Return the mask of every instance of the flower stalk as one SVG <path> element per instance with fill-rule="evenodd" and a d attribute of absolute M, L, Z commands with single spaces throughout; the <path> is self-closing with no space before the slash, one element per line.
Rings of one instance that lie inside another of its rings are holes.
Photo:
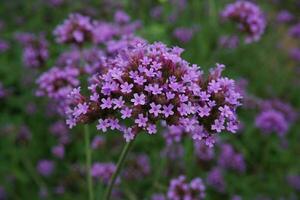
<path fill-rule="evenodd" d="M 126 145 L 124 146 L 120 156 L 117 163 L 117 167 L 116 170 L 112 176 L 110 180 L 107 188 L 105 192 L 104 200 L 110 200 L 111 193 L 114 185 L 119 174 L 121 170 L 125 160 L 129 151 L 131 146 L 132 146 L 134 139 L 126 143 Z"/>
<path fill-rule="evenodd" d="M 89 129 L 88 125 L 85 125 L 84 128 L 85 145 L 86 163 L 87 176 L 88 192 L 89 200 L 94 200 L 93 184 L 92 180 L 91 171 L 91 160 L 92 154 L 90 146 L 90 136 Z"/>

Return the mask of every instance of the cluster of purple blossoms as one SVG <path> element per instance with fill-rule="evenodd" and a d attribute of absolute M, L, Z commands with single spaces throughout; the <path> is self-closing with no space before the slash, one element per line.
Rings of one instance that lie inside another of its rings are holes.
<path fill-rule="evenodd" d="M 94 137 L 91 144 L 91 148 L 94 150 L 101 148 L 103 145 L 104 147 L 105 141 L 105 139 L 101 136 L 98 135 Z"/>
<path fill-rule="evenodd" d="M 297 62 L 300 62 L 300 48 L 292 48 L 289 52 L 289 56 L 294 60 Z"/>
<path fill-rule="evenodd" d="M 192 38 L 196 30 L 195 29 L 195 28 L 179 27 L 177 28 L 173 31 L 173 36 L 178 40 L 183 43 L 185 43 L 189 42 Z"/>
<path fill-rule="evenodd" d="M 67 124 L 72 127 L 79 123 L 88 123 L 98 119 L 97 129 L 106 132 L 110 129 L 113 130 L 118 130 L 124 133 L 124 138 L 128 141 L 132 140 L 140 132 L 145 131 L 149 134 L 155 134 L 157 130 L 158 121 L 164 121 L 168 127 L 173 125 L 183 127 L 185 132 L 190 133 L 193 139 L 204 140 L 210 146 L 213 142 L 212 135 L 226 130 L 233 133 L 237 131 L 238 127 L 238 122 L 236 114 L 236 109 L 240 104 L 241 95 L 235 91 L 234 81 L 225 77 L 221 77 L 221 73 L 225 66 L 218 64 L 216 68 L 212 70 L 207 78 L 204 77 L 202 72 L 197 65 L 191 65 L 180 57 L 183 50 L 177 47 L 171 48 L 167 48 L 163 43 L 155 43 L 153 44 L 138 44 L 136 48 L 127 51 L 120 54 L 113 59 L 111 66 L 107 66 L 108 70 L 106 73 L 94 76 L 89 87 L 91 94 L 89 97 L 82 96 L 79 88 L 74 89 L 71 93 L 70 97 L 73 102 L 69 108 L 67 114 Z M 130 123 L 129 127 L 125 125 L 125 121 Z"/>
<path fill-rule="evenodd" d="M 298 175 L 288 175 L 286 178 L 288 184 L 293 188 L 298 191 L 300 191 L 300 176 Z"/>
<path fill-rule="evenodd" d="M 299 23 L 295 25 L 290 28 L 288 33 L 289 33 L 290 36 L 296 38 L 300 38 L 300 23 Z"/>
<path fill-rule="evenodd" d="M 0 100 L 7 96 L 7 92 L 2 83 L 1 81 L 0 83 Z"/>
<path fill-rule="evenodd" d="M 263 111 L 257 116 L 255 121 L 255 125 L 265 133 L 269 133 L 274 132 L 278 134 L 281 136 L 285 135 L 285 134 L 288 130 L 288 124 L 283 115 L 279 111 L 273 110 L 266 110 L 264 111 Z"/>
<path fill-rule="evenodd" d="M 37 170 L 39 174 L 45 177 L 47 177 L 51 176 L 54 170 L 55 166 L 53 161 L 49 160 L 40 160 L 37 165 Z"/>
<path fill-rule="evenodd" d="M 4 187 L 3 188 L 0 184 L 0 200 L 7 200 L 7 195 L 5 190 Z"/>
<path fill-rule="evenodd" d="M 199 200 L 204 199 L 206 195 L 205 192 L 206 188 L 201 178 L 197 178 L 193 179 L 190 183 L 188 183 L 185 176 L 182 175 L 177 178 L 171 180 L 170 183 L 167 193 L 167 199 L 170 200 L 181 200 L 185 199 L 194 200 Z"/>
<path fill-rule="evenodd" d="M 123 175 L 125 179 L 130 180 L 139 180 L 144 178 L 150 174 L 151 169 L 149 157 L 145 154 L 140 154 L 135 156 L 134 156 L 131 158 L 129 158 L 127 168 L 124 170 Z"/>
<path fill-rule="evenodd" d="M 89 17 L 76 13 L 70 14 L 68 18 L 60 25 L 54 30 L 54 34 L 56 37 L 57 42 L 62 43 L 74 43 L 80 45 L 87 41 L 92 42 L 95 44 L 105 43 L 108 41 L 112 40 L 117 37 L 124 35 L 129 35 L 135 32 L 141 25 L 139 21 L 130 22 L 130 18 L 124 11 L 118 10 L 115 14 L 114 18 L 114 22 L 110 22 L 104 21 L 93 20 Z"/>
<path fill-rule="evenodd" d="M 294 109 L 288 104 L 283 102 L 276 99 L 272 99 L 274 100 L 269 100 L 261 102 L 260 107 L 261 111 L 256 118 L 255 122 L 256 126 L 260 129 L 265 133 L 270 133 L 274 132 L 278 134 L 280 136 L 284 136 L 287 132 L 289 128 L 290 125 L 297 119 L 298 115 Z"/>
<path fill-rule="evenodd" d="M 207 180 L 207 184 L 213 188 L 217 191 L 221 193 L 225 192 L 226 184 L 224 179 L 222 170 L 220 169 L 221 168 L 215 167 L 208 173 Z"/>
<path fill-rule="evenodd" d="M 53 147 L 52 147 L 51 151 L 52 153 L 56 158 L 63 159 L 65 154 L 65 150 L 64 146 L 60 144 L 61 145 L 57 145 Z"/>
<path fill-rule="evenodd" d="M 56 37 L 56 41 L 59 43 L 70 43 L 81 44 L 86 41 L 91 41 L 92 39 L 93 26 L 90 17 L 84 16 L 80 14 L 76 13 L 74 13 L 69 15 L 68 19 L 67 19 L 62 23 L 64 24 L 59 25 L 53 32 Z"/>
<path fill-rule="evenodd" d="M 24 48 L 23 51 L 23 61 L 25 65 L 26 66 L 32 68 L 38 68 L 43 67 L 49 56 L 48 46 L 48 42 L 43 34 L 41 34 L 37 36 L 30 33 L 17 33 L 16 35 L 16 39 L 22 44 Z"/>
<path fill-rule="evenodd" d="M 278 13 L 276 18 L 277 22 L 282 23 L 287 23 L 291 22 L 294 18 L 294 15 L 288 11 L 287 10 L 283 10 Z"/>
<path fill-rule="evenodd" d="M 60 101 L 68 95 L 74 87 L 78 87 L 79 83 L 78 77 L 80 73 L 78 69 L 70 67 L 63 68 L 53 67 L 48 71 L 44 73 L 38 78 L 37 83 L 39 87 L 36 93 L 37 96 L 46 96 L 54 100 L 60 100 Z"/>
<path fill-rule="evenodd" d="M 0 39 L 0 53 L 3 53 L 7 51 L 10 47 L 9 43 L 6 41 L 2 39 Z"/>
<path fill-rule="evenodd" d="M 97 180 L 99 180 L 105 184 L 108 184 L 109 181 L 114 172 L 115 172 L 116 168 L 115 164 L 111 163 L 101 163 L 97 162 L 93 164 L 90 170 L 91 170 L 91 175 Z"/>
<path fill-rule="evenodd" d="M 70 137 L 69 130 L 65 123 L 62 121 L 58 121 L 54 123 L 53 123 L 49 129 L 49 132 L 53 135 L 58 139 L 60 145 L 65 145 L 69 143 L 70 141 Z"/>
<path fill-rule="evenodd" d="M 246 166 L 243 155 L 240 153 L 235 152 L 234 148 L 229 144 L 222 144 L 221 146 L 220 153 L 218 161 L 218 165 L 226 169 L 230 169 L 235 170 L 239 172 L 244 172 L 246 168 Z"/>
<path fill-rule="evenodd" d="M 239 45 L 239 37 L 235 35 L 229 36 L 228 36 L 225 35 L 220 37 L 218 43 L 220 47 L 228 49 L 234 49 L 238 47 Z"/>
<path fill-rule="evenodd" d="M 213 159 L 215 155 L 214 148 L 212 148 L 204 144 L 203 142 L 199 141 L 195 141 L 194 144 L 194 151 L 198 159 L 200 159 L 202 161 L 209 161 Z"/>
<path fill-rule="evenodd" d="M 223 11 L 222 10 L 221 17 L 225 20 L 231 20 L 237 23 L 239 28 L 242 32 L 246 33 L 245 42 L 248 43 L 254 42 L 259 40 L 260 39 L 262 34 L 264 33 L 266 25 L 266 21 L 264 15 L 259 7 L 253 3 L 248 1 L 237 1 L 237 2 L 227 5 Z"/>

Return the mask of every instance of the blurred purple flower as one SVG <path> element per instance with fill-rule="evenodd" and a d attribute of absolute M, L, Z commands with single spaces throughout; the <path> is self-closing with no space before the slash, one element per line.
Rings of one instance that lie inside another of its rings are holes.
<path fill-rule="evenodd" d="M 283 23 L 287 23 L 291 22 L 294 18 L 294 15 L 288 11 L 286 10 L 281 10 L 277 15 L 276 20 L 278 21 L 276 22 Z"/>
<path fill-rule="evenodd" d="M 9 43 L 7 41 L 0 39 L 0 53 L 3 53 L 7 51 L 10 47 Z"/>
<path fill-rule="evenodd" d="M 170 182 L 169 189 L 168 187 L 167 195 L 168 199 L 173 200 L 180 200 L 185 199 L 194 200 L 198 200 L 205 199 L 206 194 L 205 193 L 206 188 L 202 180 L 203 179 L 198 178 L 192 179 L 190 183 L 188 183 L 185 176 L 182 175 L 177 178 L 172 179 Z"/>
<path fill-rule="evenodd" d="M 258 41 L 261 37 L 265 30 L 266 25 L 266 21 L 263 13 L 259 7 L 255 4 L 249 1 L 237 1 L 234 3 L 228 4 L 223 11 L 222 10 L 221 16 L 223 20 L 230 20 L 236 22 L 239 28 L 242 32 L 246 33 L 245 42 L 248 43 L 254 42 Z"/>
<path fill-rule="evenodd" d="M 109 181 L 114 172 L 115 172 L 116 168 L 115 164 L 111 163 L 101 163 L 97 162 L 93 164 L 90 170 L 91 170 L 91 174 L 94 179 L 99 180 L 105 184 L 108 184 Z"/>
<path fill-rule="evenodd" d="M 222 172 L 220 168 L 215 167 L 210 171 L 209 172 L 207 178 L 207 184 L 214 188 L 217 191 L 221 193 L 224 193 L 225 191 L 225 187 L 226 187 L 224 178 Z"/>
<path fill-rule="evenodd" d="M 40 160 L 39 162 L 38 160 L 37 166 L 37 170 L 39 174 L 45 177 L 47 177 L 51 176 L 54 170 L 55 166 L 54 162 L 50 160 Z"/>
<path fill-rule="evenodd" d="M 207 145 L 200 141 L 195 141 L 194 144 L 194 150 L 197 157 L 199 159 L 203 161 L 209 161 L 213 159 L 215 155 L 214 148 L 212 147 L 207 146 Z"/>
<path fill-rule="evenodd" d="M 52 153 L 56 158 L 63 159 L 65 154 L 64 146 L 62 145 L 58 145 L 53 147 L 52 147 L 51 151 Z"/>
<path fill-rule="evenodd" d="M 295 25 L 290 28 L 288 33 L 289 33 L 290 36 L 296 38 L 300 38 L 300 23 L 299 23 Z"/>
<path fill-rule="evenodd" d="M 194 28 L 182 27 L 177 27 L 173 32 L 173 36 L 180 41 L 180 42 L 185 43 L 189 42 L 192 38 L 195 32 L 195 29 Z"/>
<path fill-rule="evenodd" d="M 224 167 L 222 168 L 235 170 L 238 172 L 244 172 L 246 167 L 246 166 L 243 155 L 240 153 L 235 152 L 233 148 L 230 144 L 222 144 L 221 146 L 220 153 L 218 161 L 219 166 Z"/>
<path fill-rule="evenodd" d="M 291 187 L 296 190 L 299 191 L 300 191 L 300 176 L 298 175 L 289 175 L 286 177 L 287 181 L 287 182 L 290 186 Z"/>
<path fill-rule="evenodd" d="M 230 36 L 225 36 L 225 35 L 220 37 L 218 42 L 220 47 L 229 49 L 233 49 L 237 48 L 239 44 L 239 40 L 238 36 L 234 35 Z"/>

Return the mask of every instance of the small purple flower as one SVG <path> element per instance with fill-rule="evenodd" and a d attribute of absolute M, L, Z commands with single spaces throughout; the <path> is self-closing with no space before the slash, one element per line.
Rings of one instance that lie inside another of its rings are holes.
<path fill-rule="evenodd" d="M 145 103 L 145 96 L 142 92 L 140 95 L 136 93 L 135 92 L 134 97 L 135 98 L 131 99 L 132 104 L 133 102 L 135 106 L 140 105 L 144 105 Z"/>
<path fill-rule="evenodd" d="M 40 160 L 37 165 L 37 170 L 42 176 L 47 177 L 51 176 L 54 170 L 54 168 L 55 166 L 53 161 L 49 160 Z"/>
<path fill-rule="evenodd" d="M 175 107 L 173 105 L 169 104 L 168 106 L 164 105 L 163 107 L 163 111 L 161 112 L 166 116 L 164 117 L 168 117 L 174 114 L 173 110 L 171 110 Z"/>
<path fill-rule="evenodd" d="M 161 112 L 161 110 L 160 110 L 162 106 L 160 104 L 156 105 L 155 103 L 152 103 L 150 104 L 151 108 L 149 111 L 149 113 L 153 114 L 156 118 Z"/>
<path fill-rule="evenodd" d="M 97 180 L 99 180 L 105 184 L 108 184 L 109 181 L 114 172 L 115 172 L 116 168 L 115 164 L 111 163 L 101 163 L 97 162 L 93 164 L 90 170 L 91 170 L 91 176 Z"/>
<path fill-rule="evenodd" d="M 98 149 L 104 145 L 105 141 L 103 137 L 98 135 L 94 137 L 91 144 L 91 148 L 95 150 Z"/>
<path fill-rule="evenodd" d="M 63 159 L 65 154 L 64 146 L 60 145 L 59 145 L 52 147 L 52 150 L 51 151 L 54 156 L 60 159 Z"/>
<path fill-rule="evenodd" d="M 139 114 L 137 120 L 136 118 L 135 122 L 138 126 L 139 127 L 146 127 L 148 120 L 148 118 L 143 116 L 143 114 Z"/>
<path fill-rule="evenodd" d="M 224 193 L 225 191 L 225 187 L 226 187 L 224 179 L 222 172 L 219 168 L 214 168 L 208 173 L 207 180 L 207 184 L 209 185 L 217 191 L 221 193 Z"/>

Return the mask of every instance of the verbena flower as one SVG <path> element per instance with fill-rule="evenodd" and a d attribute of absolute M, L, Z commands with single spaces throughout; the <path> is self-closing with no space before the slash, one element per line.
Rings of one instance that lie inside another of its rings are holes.
<path fill-rule="evenodd" d="M 173 36 L 180 41 L 180 42 L 185 43 L 189 42 L 192 38 L 195 32 L 195 29 L 194 28 L 182 27 L 177 27 L 173 32 Z"/>
<path fill-rule="evenodd" d="M 77 13 L 73 13 L 69 15 L 69 16 L 61 25 L 57 26 L 53 33 L 54 33 L 57 42 L 60 43 L 70 43 L 81 44 L 84 42 L 91 41 L 92 39 L 93 26 L 90 17 L 81 15 L 82 14 Z"/>
<path fill-rule="evenodd" d="M 208 172 L 207 179 L 207 184 L 213 188 L 217 191 L 221 193 L 225 192 L 225 190 L 226 184 L 224 179 L 223 174 L 220 168 L 216 167 L 210 171 Z"/>
<path fill-rule="evenodd" d="M 53 161 L 49 160 L 40 160 L 37 165 L 37 170 L 40 175 L 47 177 L 51 176 L 54 170 L 55 166 Z"/>
<path fill-rule="evenodd" d="M 214 148 L 212 148 L 204 144 L 203 142 L 199 141 L 195 141 L 194 144 L 194 150 L 197 157 L 199 159 L 203 161 L 209 161 L 213 159 L 215 155 L 215 153 Z"/>
<path fill-rule="evenodd" d="M 65 154 L 64 146 L 62 145 L 55 145 L 57 146 L 53 146 L 51 150 L 52 153 L 56 158 L 63 159 Z"/>
<path fill-rule="evenodd" d="M 255 4 L 251 2 L 247 1 L 236 1 L 235 3 L 229 4 L 225 7 L 221 14 L 222 19 L 226 20 L 230 20 L 235 22 L 237 23 L 240 30 L 246 34 L 245 41 L 247 43 L 258 41 L 261 37 L 265 30 L 266 25 L 266 21 L 264 15 L 259 7 Z"/>
<path fill-rule="evenodd" d="M 79 84 L 78 75 L 79 77 L 79 70 L 75 68 L 70 67 L 62 68 L 54 67 L 47 71 L 45 72 L 38 78 L 37 83 L 39 87 L 36 93 L 38 97 L 39 96 L 46 96 L 54 100 L 61 100 L 67 96 L 71 91 L 73 88 L 78 86 Z"/>
<path fill-rule="evenodd" d="M 230 144 L 222 144 L 221 146 L 220 153 L 218 161 L 218 165 L 226 169 L 230 169 L 235 170 L 239 172 L 244 172 L 246 167 L 246 166 L 243 155 L 241 153 L 237 153 L 234 149 Z"/>
<path fill-rule="evenodd" d="M 288 11 L 286 10 L 281 10 L 277 15 L 276 17 L 276 21 L 280 23 L 287 23 L 291 22 L 294 18 L 294 15 Z"/>
<path fill-rule="evenodd" d="M 221 76 L 224 65 L 217 64 L 216 68 L 212 70 L 206 79 L 197 65 L 191 65 L 180 57 L 182 51 L 179 47 L 168 48 L 162 43 L 147 44 L 141 43 L 135 48 L 122 52 L 111 61 L 106 73 L 94 76 L 88 89 L 91 93 L 89 97 L 83 96 L 80 92 L 80 88 L 75 89 L 70 96 L 73 103 L 68 109 L 68 114 L 67 124 L 72 127 L 79 123 L 86 123 L 98 120 L 97 129 L 105 133 L 108 129 L 121 131 L 126 141 L 130 141 L 135 137 L 137 133 L 144 131 L 150 134 L 156 134 L 158 122 L 163 121 L 169 126 L 179 126 L 194 139 L 205 140 L 208 145 L 213 144 L 212 135 L 222 131 L 236 132 L 238 128 L 238 123 L 236 113 L 236 109 L 240 104 L 241 95 L 236 92 L 233 80 Z"/>
<path fill-rule="evenodd" d="M 298 175 L 288 175 L 286 178 L 287 182 L 289 185 L 289 186 L 298 191 L 300 191 L 300 176 Z"/>
<path fill-rule="evenodd" d="M 91 148 L 95 150 L 100 148 L 104 146 L 105 142 L 105 139 L 101 136 L 98 135 L 94 137 L 91 144 Z"/>
<path fill-rule="evenodd" d="M 300 23 L 297 23 L 299 24 L 294 25 L 290 28 L 288 32 L 290 36 L 296 38 L 300 38 Z"/>
<path fill-rule="evenodd" d="M 123 175 L 125 179 L 130 180 L 136 180 L 143 179 L 147 176 L 150 175 L 151 169 L 150 161 L 148 156 L 145 154 L 139 154 L 129 158 L 127 162 L 128 163 L 126 168 L 124 170 Z"/>
<path fill-rule="evenodd" d="M 94 179 L 99 180 L 105 184 L 108 184 L 109 181 L 114 172 L 115 172 L 116 168 L 115 164 L 111 163 L 101 163 L 97 162 L 93 164 L 90 170 L 91 170 L 91 174 Z"/>
<path fill-rule="evenodd" d="M 260 102 L 260 109 L 261 111 L 256 118 L 255 123 L 257 127 L 261 129 L 264 133 L 270 133 L 274 132 L 278 134 L 280 136 L 284 136 L 287 132 L 289 128 L 290 125 L 296 120 L 298 116 L 295 110 L 288 104 L 277 99 L 271 99 L 273 100 L 268 100 Z"/>
<path fill-rule="evenodd" d="M 233 49 L 237 48 L 239 44 L 239 40 L 238 36 L 234 35 L 230 36 L 228 36 L 225 35 L 220 37 L 218 42 L 220 47 L 228 49 Z"/>
<path fill-rule="evenodd" d="M 0 39 L 0 53 L 3 53 L 7 51 L 10 47 L 9 43 L 6 41 L 2 39 Z"/>
<path fill-rule="evenodd" d="M 23 61 L 26 67 L 33 68 L 38 68 L 43 66 L 49 57 L 48 44 L 48 42 L 43 34 L 36 35 L 29 33 L 17 33 L 15 37 L 23 46 Z"/>
<path fill-rule="evenodd" d="M 180 200 L 184 199 L 195 200 L 199 200 L 204 199 L 206 195 L 205 192 L 206 187 L 205 186 L 201 178 L 196 178 L 190 181 L 192 182 L 187 182 L 186 177 L 182 175 L 177 178 L 171 180 L 170 183 L 167 193 L 167 199 L 172 200 Z"/>

